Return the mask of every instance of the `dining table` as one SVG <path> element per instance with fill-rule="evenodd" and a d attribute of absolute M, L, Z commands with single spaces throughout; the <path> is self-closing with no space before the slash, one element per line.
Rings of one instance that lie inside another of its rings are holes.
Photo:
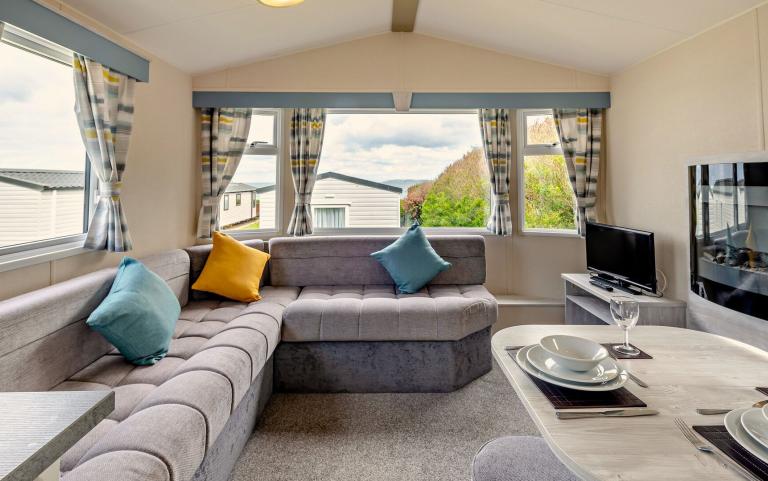
<path fill-rule="evenodd" d="M 492 337 L 492 350 L 495 359 L 545 440 L 558 459 L 583 480 L 617 481 L 646 480 L 714 481 L 743 480 L 743 476 L 713 455 L 697 450 L 682 433 L 675 420 L 679 418 L 689 426 L 723 425 L 724 415 L 699 415 L 696 408 L 734 409 L 747 407 L 768 397 L 755 388 L 768 385 L 768 352 L 739 341 L 709 333 L 682 328 L 658 326 L 637 326 L 631 331 L 630 342 L 652 357 L 647 359 L 618 360 L 619 364 L 649 386 L 645 388 L 630 380 L 623 386 L 659 413 L 651 416 L 559 419 L 553 406 L 532 380 L 516 363 L 513 357 L 516 348 L 537 343 L 545 336 L 558 334 L 583 337 L 602 343 L 621 343 L 624 334 L 616 325 L 520 325 L 501 330 Z M 597 409 L 579 409 L 570 411 L 593 411 Z"/>

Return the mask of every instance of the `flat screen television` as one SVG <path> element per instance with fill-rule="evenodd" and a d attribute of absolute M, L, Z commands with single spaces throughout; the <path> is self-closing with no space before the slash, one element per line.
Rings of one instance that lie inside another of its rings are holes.
<path fill-rule="evenodd" d="M 604 224 L 586 222 L 586 253 L 587 267 L 589 271 L 608 281 L 616 283 L 623 287 L 633 287 L 656 294 L 657 286 L 655 260 L 654 233 Z"/>
<path fill-rule="evenodd" d="M 694 294 L 723 307 L 762 319 L 768 319 L 768 152 L 729 154 L 704 158 L 689 166 L 690 222 L 691 290 Z"/>

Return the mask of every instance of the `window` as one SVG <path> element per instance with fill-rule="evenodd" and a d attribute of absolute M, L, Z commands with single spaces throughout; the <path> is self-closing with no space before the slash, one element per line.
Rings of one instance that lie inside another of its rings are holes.
<path fill-rule="evenodd" d="M 571 234 L 576 233 L 575 212 L 575 201 L 551 110 L 519 110 L 517 119 L 518 123 L 519 168 L 518 172 L 520 201 L 519 201 L 521 225 L 523 232 L 554 233 Z"/>
<path fill-rule="evenodd" d="M 484 158 L 477 111 L 432 111 L 401 113 L 378 111 L 331 110 L 327 116 L 319 173 L 312 196 L 313 211 L 325 217 L 314 225 L 319 228 L 339 228 L 340 206 L 345 206 L 343 228 L 366 228 L 397 229 L 410 226 L 415 218 L 426 227 L 481 228 L 485 226 L 489 212 L 490 181 L 486 163 Z"/>
<path fill-rule="evenodd" d="M 256 230 L 273 230 L 277 229 L 278 177 L 279 139 L 280 111 L 275 109 L 254 109 L 246 149 L 236 172 L 226 192 L 235 194 L 235 206 L 230 210 L 228 202 L 220 204 L 220 224 L 222 229 L 239 231 Z M 247 201 L 242 202 L 243 195 Z M 251 201 L 247 200 L 250 195 Z"/>
<path fill-rule="evenodd" d="M 92 197 L 89 166 L 73 108 L 75 96 L 71 70 L 72 52 L 6 24 L 0 45 L 0 63 L 3 67 L 0 79 L 0 179 L 0 255 L 54 245 L 81 241 L 87 228 Z"/>
<path fill-rule="evenodd" d="M 337 229 L 346 227 L 346 207 L 315 207 L 313 210 L 313 219 L 314 227 L 322 229 Z"/>
<path fill-rule="evenodd" d="M 223 200 L 223 210 L 225 211 L 229 210 L 229 195 L 224 195 Z"/>

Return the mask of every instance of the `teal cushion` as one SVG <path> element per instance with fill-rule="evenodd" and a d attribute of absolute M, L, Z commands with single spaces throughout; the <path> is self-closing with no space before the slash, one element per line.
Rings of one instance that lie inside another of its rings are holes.
<path fill-rule="evenodd" d="M 442 259 L 433 249 L 419 225 L 414 223 L 400 238 L 385 248 L 371 254 L 389 273 L 401 293 L 413 293 L 417 292 L 433 279 L 437 274 L 450 268 L 451 264 Z"/>
<path fill-rule="evenodd" d="M 154 364 L 166 355 L 180 311 L 180 305 L 177 298 L 164 281 L 138 261 L 126 256 L 120 264 L 113 284 L 107 296 L 91 314 L 87 320 L 87 325 L 105 337 L 129 362 L 139 365 L 149 365 Z"/>

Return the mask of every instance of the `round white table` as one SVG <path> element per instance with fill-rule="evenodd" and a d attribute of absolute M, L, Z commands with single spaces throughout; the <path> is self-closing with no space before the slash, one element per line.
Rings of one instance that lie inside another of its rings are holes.
<path fill-rule="evenodd" d="M 731 408 L 746 407 L 766 397 L 754 389 L 758 386 L 768 386 L 768 352 L 728 338 L 702 332 L 678 328 L 654 326 L 639 326 L 632 330 L 630 337 L 631 342 L 651 355 L 654 359 L 621 361 L 629 370 L 648 384 L 650 388 L 642 388 L 630 381 L 624 386 L 644 401 L 649 407 L 660 411 L 660 415 L 628 418 L 601 418 L 566 420 L 557 420 L 553 406 L 507 353 L 504 347 L 533 344 L 548 334 L 568 334 L 589 338 L 601 343 L 621 341 L 622 333 L 617 326 L 545 325 L 525 325 L 503 329 L 492 337 L 493 354 L 550 447 L 562 462 L 585 480 L 636 480 L 723 481 L 744 479 L 718 462 L 714 456 L 698 452 L 683 436 L 674 422 L 674 417 L 680 417 L 690 425 L 723 425 L 723 415 L 703 416 L 696 413 L 695 408 Z"/>

